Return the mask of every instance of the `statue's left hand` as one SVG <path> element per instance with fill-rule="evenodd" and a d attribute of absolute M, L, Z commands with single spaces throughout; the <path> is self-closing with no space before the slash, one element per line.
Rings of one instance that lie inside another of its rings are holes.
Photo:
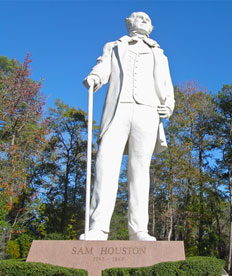
<path fill-rule="evenodd" d="M 161 119 L 162 118 L 168 119 L 171 115 L 172 113 L 170 108 L 165 105 L 159 105 L 157 108 L 158 113 Z"/>

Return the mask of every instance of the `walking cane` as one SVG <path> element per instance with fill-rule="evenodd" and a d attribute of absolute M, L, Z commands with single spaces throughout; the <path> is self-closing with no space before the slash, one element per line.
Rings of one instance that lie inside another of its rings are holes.
<path fill-rule="evenodd" d="M 88 134 L 87 153 L 87 159 L 86 178 L 86 200 L 85 219 L 85 240 L 87 240 L 89 229 L 89 217 L 90 203 L 90 199 L 91 179 L 91 163 L 92 157 L 91 159 L 92 149 L 92 130 L 93 110 L 93 84 L 90 85 L 88 92 Z"/>

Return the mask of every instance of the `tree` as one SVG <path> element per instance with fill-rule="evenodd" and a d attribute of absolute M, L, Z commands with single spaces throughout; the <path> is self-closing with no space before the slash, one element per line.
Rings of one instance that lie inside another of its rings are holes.
<path fill-rule="evenodd" d="M 157 219 L 150 224 L 150 226 L 156 224 L 156 236 L 161 239 L 181 239 L 185 240 L 186 251 L 187 255 L 199 255 L 213 254 L 217 251 L 214 247 L 212 240 L 216 233 L 212 231 L 217 216 L 219 216 L 220 208 L 218 207 L 223 200 L 223 195 L 218 188 L 219 182 L 216 181 L 212 173 L 214 156 L 211 154 L 215 138 L 212 126 L 214 121 L 217 116 L 216 112 L 216 108 L 211 95 L 199 87 L 196 82 L 188 82 L 184 85 L 175 89 L 176 107 L 173 115 L 167 123 L 166 128 L 166 132 L 169 146 L 168 150 L 153 159 L 151 168 L 152 176 L 152 194 L 151 198 L 152 206 L 151 217 Z"/>
<path fill-rule="evenodd" d="M 31 60 L 28 54 L 22 65 L 14 59 L 10 61 L 5 57 L 0 57 L 0 154 L 0 189 L 1 193 L 0 198 L 0 228 L 2 233 L 7 233 L 7 239 L 5 236 L 4 240 L 10 240 L 13 232 L 17 228 L 17 224 L 20 222 L 24 224 L 31 214 L 31 208 L 34 192 L 30 182 L 30 177 L 33 172 L 34 165 L 40 157 L 44 146 L 46 142 L 45 136 L 47 132 L 47 127 L 46 123 L 42 121 L 42 108 L 45 103 L 44 98 L 40 92 L 41 82 L 33 81 L 30 77 L 30 67 Z"/>
<path fill-rule="evenodd" d="M 110 240 L 128 240 L 129 236 L 127 224 L 128 199 L 128 193 L 127 172 L 127 164 L 128 160 L 127 156 L 123 156 L 121 168 L 121 173 L 119 179 L 118 191 L 117 196 L 116 202 L 113 215 L 111 221 L 109 237 Z"/>
<path fill-rule="evenodd" d="M 232 85 L 224 85 L 221 90 L 215 98 L 217 104 L 219 116 L 215 127 L 217 138 L 216 143 L 216 147 L 220 150 L 222 157 L 218 162 L 218 169 L 220 172 L 221 178 L 225 180 L 228 184 L 229 197 L 230 205 L 230 235 L 228 264 L 228 268 L 229 274 L 231 271 L 232 247 L 232 178 L 231 174 L 232 166 Z"/>
<path fill-rule="evenodd" d="M 55 108 L 50 108 L 47 120 L 49 121 L 50 131 L 49 141 L 43 155 L 43 159 L 37 169 L 38 173 L 38 177 L 36 181 L 39 189 L 43 188 L 43 195 L 45 207 L 44 216 L 45 233 L 52 233 L 56 232 L 61 233 L 67 238 L 77 238 L 83 232 L 84 226 L 85 187 L 86 173 L 86 162 L 87 114 L 82 110 L 71 107 L 60 100 L 55 101 Z M 97 128 L 94 124 L 93 129 L 95 133 Z M 93 146 L 93 155 L 95 151 L 95 146 Z"/>

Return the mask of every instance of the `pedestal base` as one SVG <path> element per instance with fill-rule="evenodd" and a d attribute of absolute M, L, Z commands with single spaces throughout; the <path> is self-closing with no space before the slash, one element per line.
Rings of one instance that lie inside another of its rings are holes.
<path fill-rule="evenodd" d="M 143 241 L 72 241 L 63 240 L 65 241 L 49 240 L 35 240 L 32 244 L 27 258 L 27 262 L 38 262 L 72 268 L 78 268 L 87 270 L 89 276 L 101 276 L 101 271 L 107 268 L 126 267 L 144 267 L 153 265 L 161 262 L 185 260 L 184 243 L 181 241 L 159 241 L 155 242 Z"/>

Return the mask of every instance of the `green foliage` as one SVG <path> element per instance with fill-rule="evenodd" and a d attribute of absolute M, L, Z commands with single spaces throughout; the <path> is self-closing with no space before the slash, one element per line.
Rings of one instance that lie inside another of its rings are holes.
<path fill-rule="evenodd" d="M 103 276 L 221 276 L 222 274 L 223 267 L 225 263 L 223 260 L 218 259 L 210 257 L 194 257 L 192 258 L 188 258 L 184 261 L 172 262 L 168 262 L 160 263 L 150 267 L 140 268 L 117 268 L 107 269 L 103 271 Z"/>
<path fill-rule="evenodd" d="M 62 233 L 64 239 L 77 239 L 84 229 L 84 207 L 85 203 L 84 196 L 85 192 L 86 166 L 86 150 L 87 114 L 82 110 L 71 107 L 58 99 L 55 103 L 55 108 L 50 108 L 47 118 L 50 128 L 50 134 L 47 146 L 43 154 L 43 159 L 37 168 L 38 176 L 35 181 L 39 187 L 43 187 L 45 191 L 43 195 L 45 208 L 41 211 L 40 215 L 42 220 L 38 221 L 41 235 L 43 239 L 48 233 Z M 98 128 L 94 126 L 94 131 Z"/>
<path fill-rule="evenodd" d="M 116 202 L 114 212 L 111 221 L 111 230 L 109 234 L 109 239 L 112 240 L 128 240 L 129 238 L 127 223 L 127 182 L 121 182 L 120 180 L 119 185 L 119 189 L 118 196 Z M 122 172 L 120 179 L 122 179 L 125 172 Z"/>
<path fill-rule="evenodd" d="M 196 276 L 205 275 L 210 275 L 214 276 L 221 275 L 223 268 L 225 264 L 225 261 L 211 257 L 193 257 L 187 259 L 187 262 L 182 263 L 180 267 L 184 271 L 194 274 L 194 272 Z"/>
<path fill-rule="evenodd" d="M 18 65 L 19 67 L 19 62 L 14 59 L 8 59 L 8 57 L 2 56 L 0 56 L 0 74 L 8 74 L 13 72 Z"/>
<path fill-rule="evenodd" d="M 26 258 L 28 254 L 32 242 L 34 238 L 30 235 L 26 233 L 21 233 L 16 239 L 8 241 L 7 248 L 7 252 L 9 257 L 13 259 L 24 258 Z"/>
<path fill-rule="evenodd" d="M 45 235 L 44 240 L 64 240 L 65 239 L 63 235 L 63 234 L 55 232 L 56 233 L 50 233 Z"/>
<path fill-rule="evenodd" d="M 20 258 L 20 246 L 18 241 L 16 240 L 10 240 L 9 242 L 8 240 L 7 249 L 7 254 L 11 257 L 9 258 L 15 259 Z"/>
<path fill-rule="evenodd" d="M 228 228 L 229 206 L 226 193 L 223 182 L 217 173 L 216 161 L 220 156 L 220 152 L 215 150 L 215 144 L 218 140 L 215 129 L 219 128 L 215 124 L 219 117 L 216 104 L 213 95 L 202 89 L 194 82 L 187 82 L 184 86 L 175 89 L 176 105 L 174 113 L 168 122 L 166 122 L 165 131 L 168 141 L 168 150 L 153 158 L 151 166 L 151 174 L 150 221 L 149 228 L 151 233 L 161 240 L 185 240 L 186 256 L 194 256 L 198 255 L 215 256 L 219 258 L 225 258 L 228 245 Z"/>
<path fill-rule="evenodd" d="M 20 258 L 26 258 L 30 249 L 31 245 L 32 242 L 34 238 L 30 235 L 26 233 L 24 233 L 20 235 L 19 236 L 17 239 L 18 244 L 19 242 L 20 248 Z"/>
<path fill-rule="evenodd" d="M 79 269 L 72 269 L 55 266 L 39 263 L 30 263 L 19 261 L 6 260 L 4 261 L 0 261 L 0 275 L 3 276 L 87 276 L 87 271 Z"/>
<path fill-rule="evenodd" d="M 102 276 L 129 276 L 131 275 L 130 271 L 131 273 L 131 269 L 129 268 L 110 268 L 112 269 L 107 269 L 102 272 Z"/>

